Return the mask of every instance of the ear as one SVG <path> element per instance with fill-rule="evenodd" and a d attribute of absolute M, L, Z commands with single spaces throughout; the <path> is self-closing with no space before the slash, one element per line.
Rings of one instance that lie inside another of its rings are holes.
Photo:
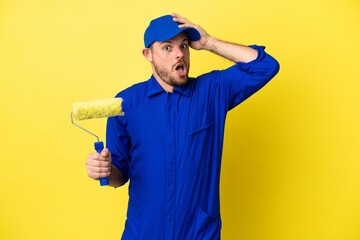
<path fill-rule="evenodd" d="M 152 52 L 150 48 L 144 48 L 142 51 L 142 53 L 146 59 L 150 62 L 152 62 Z"/>

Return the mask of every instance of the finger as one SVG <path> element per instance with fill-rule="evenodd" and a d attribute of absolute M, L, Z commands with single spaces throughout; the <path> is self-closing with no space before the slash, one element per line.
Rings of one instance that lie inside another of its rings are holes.
<path fill-rule="evenodd" d="M 185 23 L 185 21 L 181 19 L 177 18 L 173 18 L 173 21 L 181 24 Z"/>
<path fill-rule="evenodd" d="M 177 27 L 182 28 L 190 27 L 195 28 L 195 25 L 193 24 L 189 24 L 186 23 L 182 24 Z"/>
<path fill-rule="evenodd" d="M 96 152 L 92 153 L 89 154 L 87 159 L 90 160 L 94 160 L 105 161 L 105 157 L 104 157 L 100 154 Z"/>
<path fill-rule="evenodd" d="M 177 19 L 185 21 L 188 21 L 189 23 L 189 20 L 183 16 L 179 15 L 180 14 L 173 13 L 172 16 Z"/>
<path fill-rule="evenodd" d="M 109 168 L 110 168 L 111 160 L 111 152 L 106 148 L 104 148 L 101 154 L 109 164 Z"/>
<path fill-rule="evenodd" d="M 182 16 L 176 13 L 171 13 L 170 15 L 174 17 L 180 17 Z"/>
<path fill-rule="evenodd" d="M 96 174 L 102 173 L 106 173 L 110 172 L 109 168 L 107 167 L 103 168 L 105 167 L 89 167 L 87 168 L 88 172 L 90 172 Z"/>
<path fill-rule="evenodd" d="M 106 158 L 106 157 L 110 156 L 110 153 L 108 149 L 106 148 L 104 148 L 101 152 L 100 154 L 104 157 Z"/>
<path fill-rule="evenodd" d="M 177 18 L 173 18 L 173 22 L 174 21 L 181 24 L 193 24 L 191 22 L 186 19 Z"/>
<path fill-rule="evenodd" d="M 110 172 L 106 173 L 96 173 L 88 172 L 88 176 L 95 180 L 99 180 L 99 178 L 101 178 L 108 177 L 110 174 Z"/>
<path fill-rule="evenodd" d="M 91 160 L 87 160 L 85 163 L 87 167 L 110 167 L 110 163 L 109 161 L 105 161 Z"/>
<path fill-rule="evenodd" d="M 108 166 L 95 166 L 87 165 L 86 168 L 87 168 L 87 172 L 90 173 L 102 173 L 111 172 L 111 168 L 110 166 L 106 167 Z"/>
<path fill-rule="evenodd" d="M 179 22 L 186 22 L 190 23 L 190 21 L 184 17 L 180 15 L 176 14 L 172 14 L 173 18 L 174 21 Z"/>

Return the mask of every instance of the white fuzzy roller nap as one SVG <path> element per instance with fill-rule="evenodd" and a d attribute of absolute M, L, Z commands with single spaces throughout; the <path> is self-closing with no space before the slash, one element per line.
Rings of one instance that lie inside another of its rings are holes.
<path fill-rule="evenodd" d="M 82 102 L 74 103 L 73 106 L 73 115 L 75 119 L 80 120 L 95 118 L 109 117 L 119 115 L 123 116 L 124 114 L 122 111 L 122 103 L 123 99 L 119 98 L 115 98 L 111 99 L 106 99 L 87 102 Z"/>

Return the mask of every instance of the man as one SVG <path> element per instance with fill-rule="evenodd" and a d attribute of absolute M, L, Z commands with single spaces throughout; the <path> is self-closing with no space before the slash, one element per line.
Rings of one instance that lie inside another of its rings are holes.
<path fill-rule="evenodd" d="M 189 240 L 220 239 L 221 224 L 219 194 L 219 182 L 225 120 L 227 112 L 239 104 L 261 88 L 280 71 L 278 62 L 264 51 L 265 47 L 253 45 L 245 46 L 223 41 L 208 35 L 203 29 L 177 14 L 172 14 L 155 19 L 151 22 L 144 35 L 145 47 L 142 54 L 151 63 L 153 74 L 148 81 L 139 83 L 121 92 L 116 97 L 124 98 L 123 107 L 126 116 L 108 117 L 107 132 L 107 147 L 101 154 L 95 153 L 89 154 L 86 163 L 89 176 L 94 179 L 109 176 L 110 185 L 115 187 L 123 185 L 130 179 L 127 217 L 122 239 L 127 240 L 137 239 L 156 240 L 170 239 L 175 240 Z M 228 69 L 207 73 L 195 78 L 188 77 L 190 63 L 189 58 L 189 46 L 194 49 L 211 51 L 236 63 Z"/>

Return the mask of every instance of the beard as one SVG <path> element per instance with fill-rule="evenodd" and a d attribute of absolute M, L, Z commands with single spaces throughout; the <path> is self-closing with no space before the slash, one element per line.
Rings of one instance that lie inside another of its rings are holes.
<path fill-rule="evenodd" d="M 185 64 L 187 68 L 187 72 L 186 76 L 180 76 L 175 73 L 177 75 L 173 76 L 171 73 L 171 70 L 168 70 L 164 67 L 158 65 L 154 62 L 153 61 L 155 71 L 157 74 L 161 79 L 161 80 L 170 85 L 174 87 L 176 87 L 184 85 L 188 82 L 188 76 L 189 68 L 190 66 L 184 63 L 184 66 Z"/>

